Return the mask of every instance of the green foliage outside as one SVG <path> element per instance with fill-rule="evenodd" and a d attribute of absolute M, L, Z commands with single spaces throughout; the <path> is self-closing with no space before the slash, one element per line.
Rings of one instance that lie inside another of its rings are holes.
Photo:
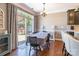
<path fill-rule="evenodd" d="M 19 29 L 23 28 L 25 30 L 25 23 L 27 24 L 26 27 L 27 25 L 27 30 L 30 31 L 31 31 L 32 27 L 32 15 L 29 14 L 18 9 L 17 10 L 17 14 L 18 12 L 20 16 L 23 17 L 21 20 L 17 21 L 17 28 Z M 25 32 L 24 30 L 24 33 L 21 34 L 25 34 Z M 25 21 L 26 18 L 26 22 Z"/>

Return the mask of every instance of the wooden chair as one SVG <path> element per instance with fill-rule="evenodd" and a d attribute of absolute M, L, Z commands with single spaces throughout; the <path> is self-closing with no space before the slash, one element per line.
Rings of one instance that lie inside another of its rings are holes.
<path fill-rule="evenodd" d="M 37 50 L 38 46 L 40 50 L 40 46 L 37 41 L 37 37 L 30 37 L 29 35 L 29 41 L 30 45 L 29 56 L 31 52 L 31 47 L 35 48 L 33 49 L 36 50 L 36 56 L 37 54 L 38 48 Z"/>
<path fill-rule="evenodd" d="M 50 46 L 50 34 L 48 33 L 46 42 L 48 49 Z"/>

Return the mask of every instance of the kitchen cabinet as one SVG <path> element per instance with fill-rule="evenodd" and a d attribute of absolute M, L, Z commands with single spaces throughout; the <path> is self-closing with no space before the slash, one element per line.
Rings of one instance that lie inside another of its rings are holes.
<path fill-rule="evenodd" d="M 68 10 L 67 13 L 68 25 L 79 25 L 79 11 L 75 11 L 75 9 L 70 9 L 72 10 Z"/>

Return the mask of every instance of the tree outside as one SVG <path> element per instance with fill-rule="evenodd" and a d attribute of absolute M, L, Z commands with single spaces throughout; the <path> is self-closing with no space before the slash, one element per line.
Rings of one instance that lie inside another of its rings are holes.
<path fill-rule="evenodd" d="M 32 32 L 32 15 L 31 15 L 20 10 L 17 10 L 18 14 L 17 15 L 17 28 L 18 34 L 24 35 L 25 33 L 25 26 L 27 26 L 27 31 L 28 33 Z M 25 19 L 27 19 L 27 21 L 25 23 Z M 27 25 L 24 24 L 26 23 Z"/>

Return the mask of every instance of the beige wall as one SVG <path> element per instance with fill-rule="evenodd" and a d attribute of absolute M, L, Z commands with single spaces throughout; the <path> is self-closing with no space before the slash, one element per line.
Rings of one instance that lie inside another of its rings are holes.
<path fill-rule="evenodd" d="M 79 32 L 79 25 L 74 25 L 74 30 L 75 32 Z"/>
<path fill-rule="evenodd" d="M 6 24 L 7 20 L 6 13 L 6 4 L 4 3 L 0 3 L 0 8 L 3 10 L 4 14 L 4 19 L 3 17 L 4 23 L 4 29 L 1 29 L 0 27 L 0 33 L 3 33 L 7 27 L 6 26 L 7 22 Z"/>
<path fill-rule="evenodd" d="M 35 32 L 38 31 L 38 16 L 34 16 L 34 30 Z"/>
<path fill-rule="evenodd" d="M 66 12 L 58 12 L 60 13 L 55 13 L 49 14 L 45 17 L 39 16 L 39 21 L 38 19 L 39 25 L 38 26 L 39 28 L 38 29 L 39 31 L 42 30 L 43 24 L 45 26 L 46 30 L 52 30 L 53 26 L 58 25 L 67 25 L 67 16 Z"/>

